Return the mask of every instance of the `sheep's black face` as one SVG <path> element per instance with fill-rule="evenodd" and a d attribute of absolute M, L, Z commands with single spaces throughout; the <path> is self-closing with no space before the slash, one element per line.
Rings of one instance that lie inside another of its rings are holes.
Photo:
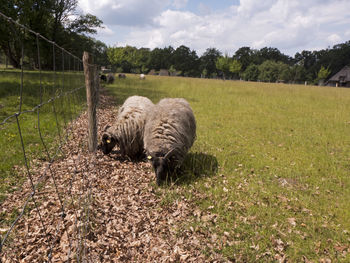
<path fill-rule="evenodd" d="M 117 142 L 116 138 L 115 138 L 109 134 L 105 133 L 102 138 L 102 141 L 101 148 L 104 154 L 109 154 L 113 149 L 117 143 Z"/>
<path fill-rule="evenodd" d="M 148 158 L 151 162 L 154 169 L 156 175 L 156 179 L 157 185 L 160 185 L 167 177 L 170 173 L 169 164 L 167 158 L 154 156 L 148 155 Z"/>

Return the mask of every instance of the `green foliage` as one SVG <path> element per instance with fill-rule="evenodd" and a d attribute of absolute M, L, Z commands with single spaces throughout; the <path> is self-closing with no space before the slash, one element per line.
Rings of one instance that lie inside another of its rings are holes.
<path fill-rule="evenodd" d="M 171 65 L 169 69 L 169 72 L 172 74 L 174 74 L 176 71 L 175 67 L 173 66 L 175 65 Z"/>
<path fill-rule="evenodd" d="M 259 66 L 258 66 L 254 64 L 250 64 L 246 69 L 243 74 L 243 79 L 249 81 L 257 81 L 260 73 L 259 70 Z"/>
<path fill-rule="evenodd" d="M 190 48 L 187 47 L 183 45 L 181 45 L 173 52 L 172 57 L 172 61 L 175 68 L 181 71 L 183 76 L 197 76 L 199 75 L 198 68 L 198 57 L 195 51 L 191 51 Z"/>
<path fill-rule="evenodd" d="M 213 74 L 217 74 L 216 62 L 219 57 L 223 55 L 222 54 L 218 49 L 214 48 L 208 48 L 203 54 L 200 58 L 200 69 L 202 72 L 203 75 L 203 71 L 206 70 L 205 76 L 211 77 Z"/>
<path fill-rule="evenodd" d="M 264 82 L 275 82 L 279 80 L 288 81 L 290 80 L 291 76 L 289 72 L 290 71 L 289 66 L 281 62 L 277 62 L 269 60 L 267 61 L 266 61 L 260 65 L 259 66 L 259 74 L 258 79 Z"/>
<path fill-rule="evenodd" d="M 80 15 L 77 19 L 73 20 L 69 26 L 69 30 L 78 34 L 96 34 L 97 32 L 96 28 L 101 28 L 103 23 L 102 20 L 99 19 L 95 16 L 90 14 L 86 14 L 84 15 Z"/>
<path fill-rule="evenodd" d="M 96 33 L 96 28 L 101 27 L 103 22 L 96 17 L 90 14 L 80 15 L 76 12 L 77 6 L 77 0 L 47 1 L 40 1 L 32 0 L 28 1 L 0 1 L 0 9 L 3 13 L 27 27 L 36 32 L 55 42 L 80 58 L 84 50 L 94 54 L 100 52 L 95 52 L 95 48 L 101 47 L 100 43 L 86 35 Z M 7 55 L 9 63 L 15 68 L 20 68 L 22 42 L 23 43 L 26 63 L 26 67 L 30 69 L 38 68 L 36 38 L 36 36 L 28 32 L 23 32 L 22 28 L 10 23 L 1 17 L 0 20 L 0 49 Z M 53 69 L 52 45 L 41 40 L 40 47 L 40 51 L 42 55 L 41 66 L 44 69 Z M 62 61 L 59 59 L 61 54 L 60 51 L 56 50 L 56 68 L 62 66 Z M 77 16 L 70 16 L 73 14 Z"/>
<path fill-rule="evenodd" d="M 330 74 L 330 72 L 329 67 L 326 68 L 323 66 L 322 65 L 319 71 L 317 76 L 319 80 L 325 80 Z"/>
<path fill-rule="evenodd" d="M 229 65 L 229 71 L 234 74 L 233 75 L 237 77 L 239 74 L 242 68 L 242 67 L 241 63 L 237 60 L 233 59 L 233 61 L 232 59 Z"/>
<path fill-rule="evenodd" d="M 291 77 L 292 82 L 297 82 L 295 83 L 301 82 L 305 82 L 303 81 L 307 80 L 306 75 L 306 71 L 304 67 L 300 65 L 294 65 L 291 69 L 290 71 Z"/>
<path fill-rule="evenodd" d="M 259 66 L 259 80 L 266 82 L 274 82 L 278 79 L 279 73 L 279 66 L 276 62 L 269 60 L 267 61 L 266 61 Z"/>
<path fill-rule="evenodd" d="M 18 116 L 22 136 L 24 141 L 26 154 L 30 166 L 33 159 L 40 159 L 49 161 L 39 135 L 39 127 L 45 143 L 51 156 L 56 154 L 57 146 L 59 135 L 64 136 L 63 129 L 67 123 L 73 119 L 80 113 L 86 102 L 85 93 L 87 91 L 83 88 L 67 96 L 62 97 L 44 105 L 39 109 L 40 127 L 38 121 L 38 112 L 29 113 L 25 113 Z M 52 96 L 75 89 L 79 87 L 84 87 L 84 76 L 80 73 L 67 72 L 63 75 L 50 72 L 42 72 L 41 76 L 36 72 L 24 71 L 24 78 L 22 111 L 30 110 L 40 103 L 40 97 L 44 103 L 49 100 Z M 17 125 L 15 118 L 11 118 L 7 123 L 0 127 L 0 143 L 1 147 L 0 156 L 0 200 L 4 198 L 10 192 L 19 189 L 21 183 L 26 179 L 18 174 L 18 168 L 24 165 L 22 148 Z M 20 72 L 15 70 L 9 71 L 0 71 L 0 122 L 18 112 L 20 99 Z M 57 123 L 54 113 L 55 110 L 57 114 Z M 40 89 L 40 79 L 42 83 L 42 87 Z"/>
<path fill-rule="evenodd" d="M 231 58 L 229 58 L 227 54 L 224 56 L 222 56 L 217 59 L 216 64 L 216 68 L 222 72 L 224 80 L 226 77 L 229 73 L 230 68 Z"/>

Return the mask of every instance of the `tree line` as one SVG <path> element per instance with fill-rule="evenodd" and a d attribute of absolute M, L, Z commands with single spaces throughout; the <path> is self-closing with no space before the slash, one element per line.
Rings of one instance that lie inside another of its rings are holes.
<path fill-rule="evenodd" d="M 350 63 L 350 41 L 317 51 L 304 51 L 296 53 L 293 57 L 284 54 L 276 48 L 270 47 L 255 49 L 248 47 L 241 47 L 231 56 L 224 54 L 215 47 L 208 48 L 200 57 L 195 51 L 184 45 L 175 48 L 171 46 L 151 49 L 128 46 L 124 47 L 109 47 L 104 43 L 95 39 L 91 35 L 95 34 L 97 28 L 103 27 L 103 22 L 95 16 L 90 14 L 78 14 L 77 9 L 78 0 L 0 0 L 0 9 L 2 13 L 16 21 L 41 34 L 78 57 L 82 56 L 83 51 L 87 51 L 94 55 L 97 64 L 111 67 L 115 72 L 136 73 L 145 73 L 166 69 L 173 75 L 196 77 L 234 79 L 242 79 L 252 81 L 299 83 L 307 82 L 314 84 L 331 76 Z M 25 32 L 20 28 L 0 18 L 0 52 L 15 69 L 20 67 L 23 46 L 25 58 L 23 62 L 25 66 L 31 69 L 37 69 L 38 65 L 36 36 Z M 41 55 L 41 68 L 46 69 L 61 68 L 63 64 L 74 63 L 73 61 L 65 61 L 60 52 L 48 43 L 41 41 L 39 47 Z"/>
<path fill-rule="evenodd" d="M 122 47 L 108 47 L 107 52 L 108 60 L 113 69 L 120 72 L 133 73 L 147 73 L 151 70 L 159 71 L 161 69 L 167 69 L 171 73 L 176 75 L 192 77 L 220 78 L 229 79 L 242 79 L 252 81 L 274 82 L 279 81 L 289 83 L 303 83 L 306 81 L 312 84 L 316 84 L 320 81 L 326 79 L 337 72 L 346 65 L 350 64 L 350 41 L 329 48 L 318 51 L 304 51 L 296 53 L 294 57 L 289 56 L 282 53 L 277 48 L 267 47 L 259 49 L 253 49 L 249 47 L 241 47 L 231 56 L 224 54 L 215 48 L 207 48 L 205 52 L 200 56 L 193 50 L 183 45 L 175 49 L 170 46 L 162 48 L 156 48 L 152 50 L 147 48 L 138 48 L 130 46 Z"/>

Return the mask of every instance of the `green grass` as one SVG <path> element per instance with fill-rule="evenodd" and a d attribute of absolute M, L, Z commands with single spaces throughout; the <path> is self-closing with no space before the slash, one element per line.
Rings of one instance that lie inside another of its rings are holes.
<path fill-rule="evenodd" d="M 56 152 L 60 134 L 62 139 L 64 139 L 63 131 L 64 125 L 77 116 L 82 109 L 84 102 L 85 89 L 82 89 L 77 92 L 60 98 L 41 107 L 39 113 L 40 124 L 38 121 L 38 111 L 20 114 L 18 118 L 22 135 L 29 166 L 31 167 L 32 161 L 36 159 L 48 160 L 46 152 L 39 135 L 39 126 L 44 141 L 52 158 Z M 54 73 L 50 72 L 44 72 L 40 75 L 38 71 L 25 71 L 23 75 L 23 79 L 22 102 L 21 111 L 31 110 L 42 101 L 45 102 L 51 97 L 59 94 L 85 85 L 82 73 L 65 72 L 64 76 L 61 72 Z M 23 181 L 27 179 L 23 173 L 19 174 L 17 169 L 23 169 L 24 163 L 24 158 L 16 118 L 12 116 L 5 124 L 0 126 L 0 143 L 1 147 L 0 156 L 0 205 L 8 194 L 20 188 Z M 21 72 L 17 70 L 8 70 L 6 71 L 0 71 L 0 122 L 20 111 L 20 94 Z M 0 222 L 6 219 L 1 215 Z M 54 112 L 56 111 L 57 115 L 57 122 Z M 42 84 L 40 89 L 40 78 Z"/>
<path fill-rule="evenodd" d="M 216 223 L 209 223 L 194 217 L 187 223 L 178 226 L 179 230 L 194 227 L 209 236 L 216 233 L 221 241 L 211 248 L 210 241 L 202 247 L 204 252 L 209 253 L 212 248 L 230 259 L 252 262 L 269 262 L 285 256 L 290 262 L 299 262 L 308 259 L 316 262 L 328 258 L 333 261 L 350 262 L 350 89 L 339 88 L 213 80 L 148 76 L 144 82 L 129 74 L 125 80 L 117 79 L 114 85 L 108 87 L 119 105 L 129 96 L 138 94 L 149 97 L 155 103 L 164 97 L 185 97 L 191 105 L 197 119 L 197 139 L 185 164 L 187 179 L 181 179 L 177 185 L 158 189 L 164 197 L 162 204 L 167 205 L 184 196 L 205 213 L 217 214 Z"/>

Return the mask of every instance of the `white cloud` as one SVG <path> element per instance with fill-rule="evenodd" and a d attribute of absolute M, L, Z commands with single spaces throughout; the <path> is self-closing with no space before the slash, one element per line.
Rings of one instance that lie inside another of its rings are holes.
<path fill-rule="evenodd" d="M 136 0 L 101 0 L 97 1 L 89 0 L 80 0 L 78 3 L 79 7 L 83 12 L 87 13 L 91 13 L 101 19 L 102 19 L 105 24 L 114 25 L 137 26 L 142 26 L 147 25 L 151 23 L 154 17 L 159 15 L 169 3 L 170 0 L 150 0 L 146 1 Z"/>
<path fill-rule="evenodd" d="M 334 45 L 335 44 L 340 42 L 341 41 L 341 37 L 337 34 L 333 34 L 329 35 L 327 39 L 329 43 Z"/>
<path fill-rule="evenodd" d="M 125 32 L 117 42 L 136 46 L 153 48 L 157 47 L 186 45 L 200 54 L 208 47 L 214 47 L 231 54 L 240 47 L 245 46 L 260 48 L 265 46 L 276 47 L 286 54 L 293 55 L 298 51 L 319 49 L 321 47 L 325 48 L 330 45 L 347 41 L 350 35 L 349 27 L 350 17 L 344 10 L 350 10 L 350 0 L 344 0 L 263 0 L 240 0 L 239 4 L 217 10 L 207 9 L 197 14 L 184 10 L 174 10 L 174 6 L 179 9 L 187 5 L 187 0 L 151 0 L 147 1 L 135 0 L 100 0 L 94 7 L 91 0 L 85 0 L 78 3 L 87 10 L 95 11 L 95 15 L 103 14 L 102 18 L 107 25 L 112 24 L 123 26 Z M 113 7 L 107 8 L 112 3 Z M 201 5 L 205 9 L 205 4 Z"/>

